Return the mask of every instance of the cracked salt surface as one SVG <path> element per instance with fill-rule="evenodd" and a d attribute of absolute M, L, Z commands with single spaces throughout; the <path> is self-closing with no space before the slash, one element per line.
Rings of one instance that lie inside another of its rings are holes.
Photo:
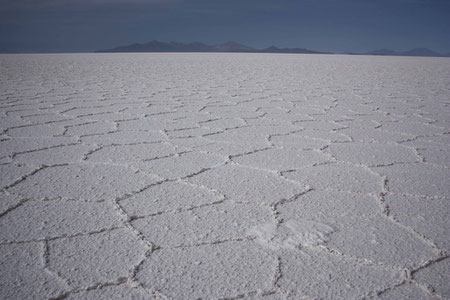
<path fill-rule="evenodd" d="M 5 299 L 356 299 L 450 299 L 449 235 L 450 165 L 450 59 L 440 58 L 243 54 L 66 54 L 62 55 L 0 55 L 0 190 L 0 298 Z"/>

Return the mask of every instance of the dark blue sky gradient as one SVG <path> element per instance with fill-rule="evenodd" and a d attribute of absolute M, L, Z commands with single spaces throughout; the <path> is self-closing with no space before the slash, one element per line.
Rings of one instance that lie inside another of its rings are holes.
<path fill-rule="evenodd" d="M 382 48 L 402 51 L 417 47 L 426 47 L 442 53 L 450 53 L 450 0 L 146 0 L 0 0 L 0 51 L 39 52 L 72 52 L 89 51 L 133 43 L 153 40 L 186 42 L 199 41 L 212 44 L 231 40 L 256 47 L 267 47 L 273 45 L 281 47 L 304 47 L 314 50 L 338 52 L 359 52 Z"/>

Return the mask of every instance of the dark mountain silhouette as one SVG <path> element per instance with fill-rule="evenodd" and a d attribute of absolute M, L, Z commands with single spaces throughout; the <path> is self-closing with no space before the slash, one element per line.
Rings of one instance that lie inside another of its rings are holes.
<path fill-rule="evenodd" d="M 196 42 L 185 44 L 173 42 L 166 43 L 155 40 L 144 44 L 138 44 L 138 43 L 125 46 L 120 46 L 112 49 L 102 50 L 96 52 L 209 52 L 211 49 L 211 47 L 202 43 Z"/>
<path fill-rule="evenodd" d="M 402 52 L 401 51 L 401 55 L 408 56 L 443 56 L 443 55 L 426 48 L 416 48 L 408 51 Z"/>
<path fill-rule="evenodd" d="M 231 41 L 220 44 L 213 45 L 209 45 L 199 42 L 188 43 L 168 42 L 162 42 L 154 40 L 147 43 L 141 44 L 137 43 L 129 45 L 116 47 L 111 49 L 99 50 L 95 52 L 181 52 L 228 52 L 251 53 L 295 53 L 318 54 L 331 54 L 333 53 L 315 51 L 304 48 L 280 48 L 273 46 L 263 49 L 259 49 L 251 47 Z M 363 53 L 356 53 L 352 52 L 346 54 L 353 55 L 368 55 L 401 56 L 413 56 L 436 57 L 450 57 L 450 54 L 441 54 L 426 48 L 416 48 L 407 51 L 399 52 L 387 49 L 381 49 Z"/>
<path fill-rule="evenodd" d="M 320 52 L 311 50 L 304 48 L 280 48 L 273 46 L 260 50 L 260 52 L 269 53 L 301 53 L 320 54 L 324 54 L 324 52 Z"/>
<path fill-rule="evenodd" d="M 399 54 L 395 51 L 387 49 L 381 49 L 377 50 L 371 51 L 365 54 L 374 55 L 397 55 Z"/>
<path fill-rule="evenodd" d="M 432 57 L 445 57 L 449 55 L 444 55 L 431 50 L 427 48 L 415 48 L 410 50 L 401 52 L 397 52 L 393 50 L 385 49 L 381 49 L 368 52 L 362 54 L 373 55 L 378 55 L 397 56 L 411 56 Z"/>
<path fill-rule="evenodd" d="M 207 45 L 199 42 L 189 43 L 188 44 L 172 42 L 161 42 L 156 40 L 143 44 L 133 44 L 125 46 L 120 46 L 115 48 L 95 51 L 98 52 L 240 52 L 263 53 L 323 53 L 302 48 L 283 48 L 281 49 L 274 46 L 261 50 L 231 41 L 225 43 L 214 45 Z"/>
<path fill-rule="evenodd" d="M 231 41 L 229 41 L 225 43 L 212 46 L 210 46 L 216 50 L 216 51 L 225 52 L 253 52 L 258 51 L 257 49 L 244 45 Z"/>

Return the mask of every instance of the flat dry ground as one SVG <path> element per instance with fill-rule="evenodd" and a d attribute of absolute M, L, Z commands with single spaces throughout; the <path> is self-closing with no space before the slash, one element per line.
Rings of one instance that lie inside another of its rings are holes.
<path fill-rule="evenodd" d="M 0 55 L 0 175 L 0 299 L 56 298 L 84 299 L 217 298 L 294 299 L 305 298 L 342 299 L 374 298 L 391 299 L 450 298 L 449 219 L 450 179 L 450 59 L 320 55 L 229 54 L 70 54 L 62 55 Z"/>

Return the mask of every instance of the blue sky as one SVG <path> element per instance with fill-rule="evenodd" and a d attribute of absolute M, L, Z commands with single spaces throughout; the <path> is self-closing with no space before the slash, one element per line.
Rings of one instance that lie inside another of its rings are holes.
<path fill-rule="evenodd" d="M 261 48 L 273 45 L 284 47 L 302 47 L 321 51 L 344 52 L 352 51 L 359 52 L 382 48 L 397 50 L 406 50 L 416 47 L 426 47 L 442 53 L 450 53 L 450 0 L 444 0 L 40 0 L 0 0 L 0 51 L 41 52 L 82 52 L 153 40 L 186 42 L 199 41 L 212 44 L 231 40 Z"/>

